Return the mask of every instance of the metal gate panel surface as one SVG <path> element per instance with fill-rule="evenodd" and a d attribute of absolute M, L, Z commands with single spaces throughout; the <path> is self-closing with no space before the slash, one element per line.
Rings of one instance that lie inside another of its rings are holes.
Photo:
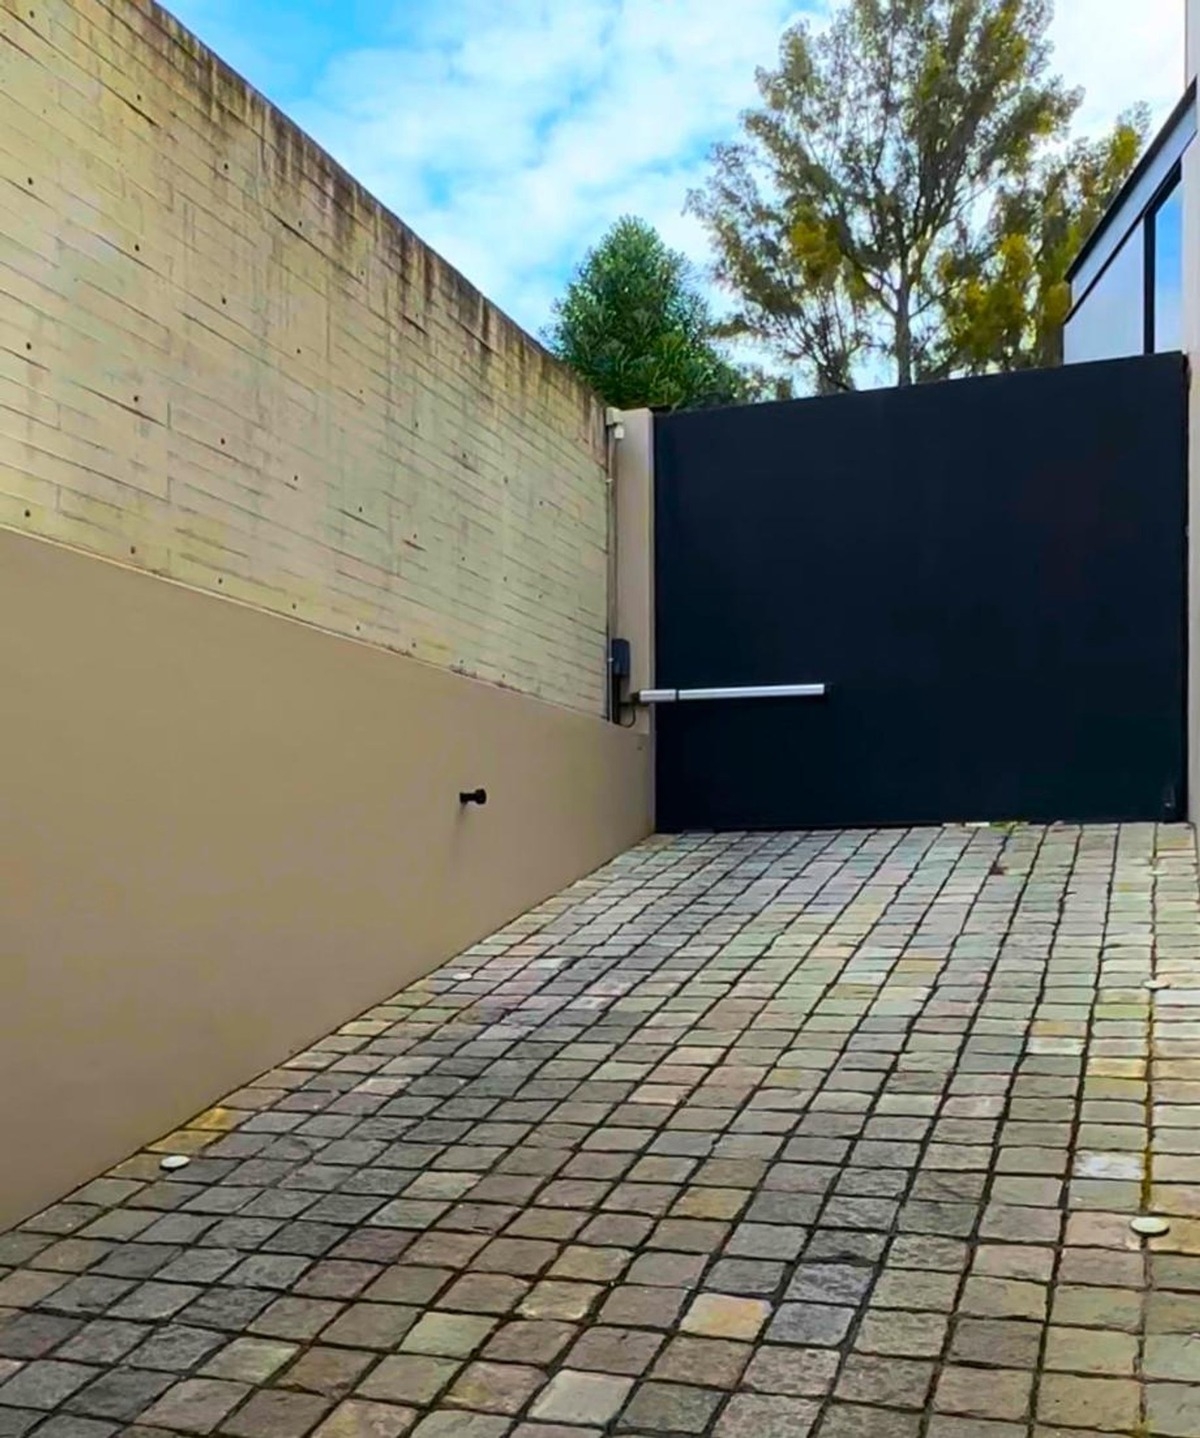
<path fill-rule="evenodd" d="M 656 688 L 669 690 L 826 685 L 824 697 L 737 698 L 662 705 L 657 714 L 658 818 L 663 830 L 846 826 L 994 819 L 1063 820 L 1171 819 L 1183 815 L 1185 754 L 1186 372 L 1182 356 L 1161 355 L 896 390 L 660 416 L 655 423 Z"/>

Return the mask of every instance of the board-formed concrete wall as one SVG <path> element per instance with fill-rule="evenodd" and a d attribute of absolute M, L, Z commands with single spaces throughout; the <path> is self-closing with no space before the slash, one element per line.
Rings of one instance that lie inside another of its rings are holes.
<path fill-rule="evenodd" d="M 603 414 L 591 393 L 348 176 L 304 134 L 150 0 L 0 0 L 0 522 L 590 713 L 603 710 L 606 601 L 606 507 Z"/>

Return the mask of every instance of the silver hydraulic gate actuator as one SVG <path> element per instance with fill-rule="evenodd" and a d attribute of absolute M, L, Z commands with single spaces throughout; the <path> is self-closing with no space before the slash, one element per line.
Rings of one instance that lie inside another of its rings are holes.
<path fill-rule="evenodd" d="M 636 697 L 637 702 L 646 705 L 694 701 L 771 699 L 778 698 L 822 698 L 827 694 L 827 686 L 821 683 L 775 685 L 669 689 L 650 689 L 639 691 Z"/>

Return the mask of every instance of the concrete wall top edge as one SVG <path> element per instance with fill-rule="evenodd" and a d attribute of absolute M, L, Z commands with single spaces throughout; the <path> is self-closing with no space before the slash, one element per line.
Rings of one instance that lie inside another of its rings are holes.
<path fill-rule="evenodd" d="M 14 338 L 0 357 L 0 523 L 566 707 L 604 713 L 609 602 L 609 482 L 603 410 L 593 394 L 297 127 L 152 0 L 0 0 L 0 329 Z"/>

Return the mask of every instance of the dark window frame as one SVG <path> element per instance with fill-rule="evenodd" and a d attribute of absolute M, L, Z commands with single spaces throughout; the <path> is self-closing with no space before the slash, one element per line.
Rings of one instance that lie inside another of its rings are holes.
<path fill-rule="evenodd" d="M 1157 157 L 1179 129 L 1188 113 L 1197 103 L 1197 82 L 1194 78 L 1166 121 L 1106 209 L 1068 268 L 1067 280 L 1073 284 L 1075 276 L 1088 257 L 1106 237 L 1114 221 L 1147 172 L 1151 169 Z M 1195 137 L 1196 128 L 1193 124 L 1193 134 L 1183 145 L 1184 152 Z M 1168 181 L 1164 180 L 1152 199 L 1151 204 Z M 1135 224 L 1140 223 L 1146 212 L 1144 207 Z"/>
<path fill-rule="evenodd" d="M 1145 265 L 1144 288 L 1144 354 L 1156 353 L 1157 245 L 1157 220 L 1160 211 L 1175 194 L 1182 182 L 1182 162 L 1177 162 L 1168 173 L 1148 204 L 1140 223 L 1144 226 Z"/>
<path fill-rule="evenodd" d="M 1086 304 L 1120 257 L 1127 244 L 1137 236 L 1142 244 L 1142 347 L 1140 353 L 1146 355 L 1156 353 L 1156 257 L 1157 238 L 1156 225 L 1159 212 L 1178 191 L 1182 183 L 1182 158 L 1173 164 L 1136 219 L 1113 250 L 1086 290 L 1074 303 L 1064 323 L 1064 327 Z"/>

